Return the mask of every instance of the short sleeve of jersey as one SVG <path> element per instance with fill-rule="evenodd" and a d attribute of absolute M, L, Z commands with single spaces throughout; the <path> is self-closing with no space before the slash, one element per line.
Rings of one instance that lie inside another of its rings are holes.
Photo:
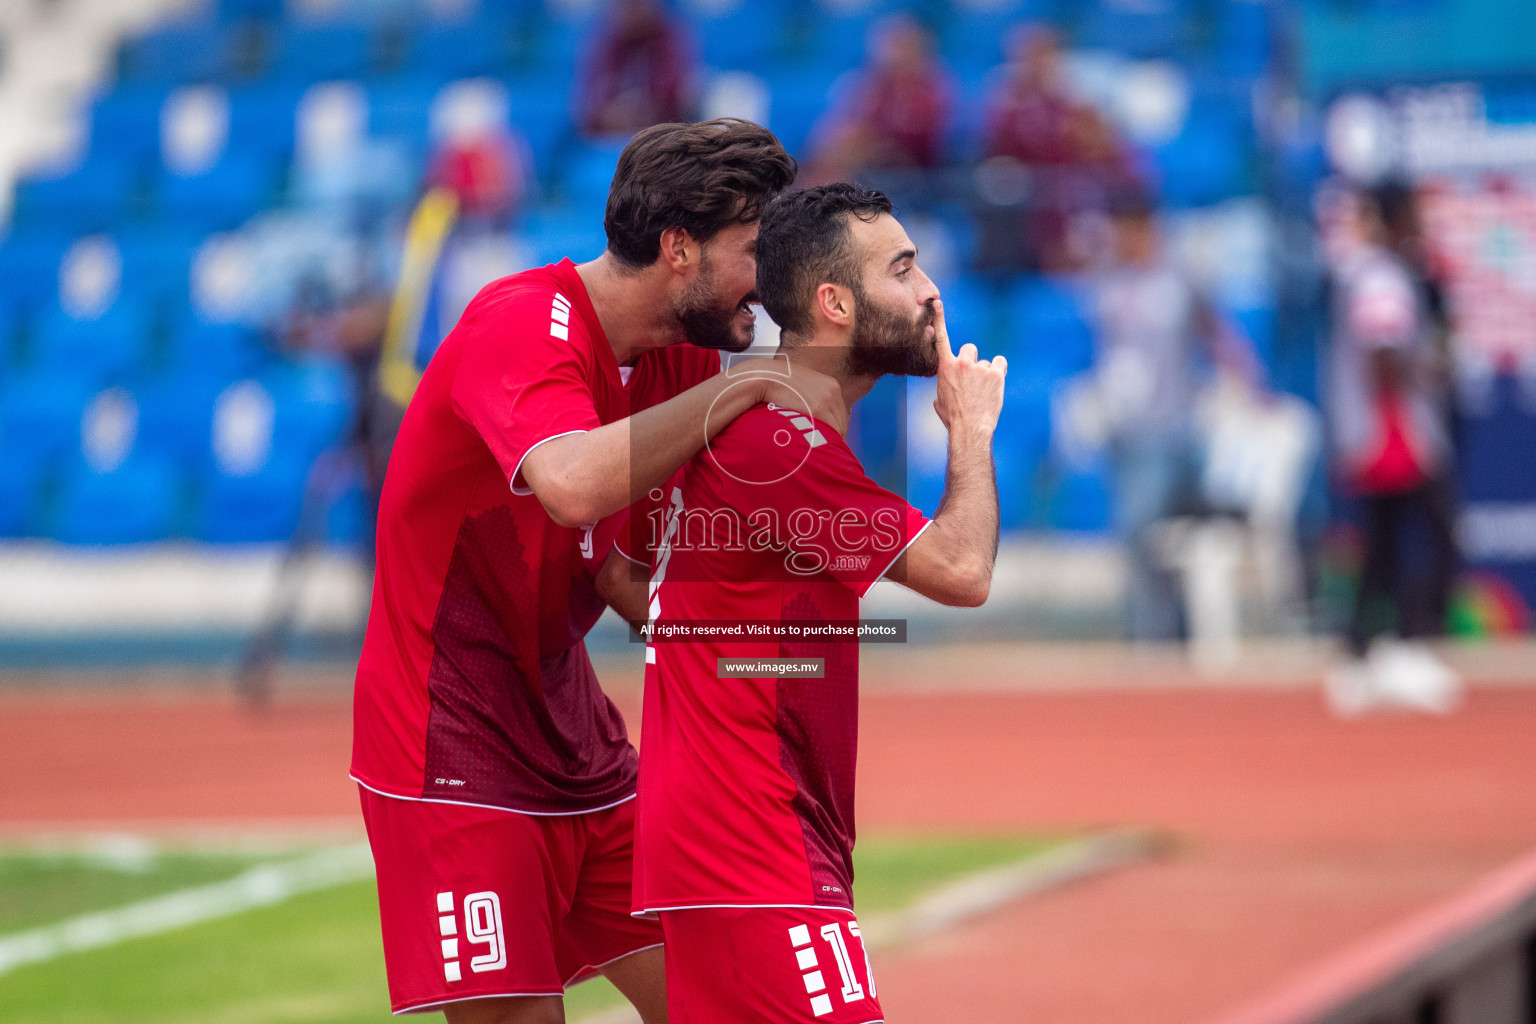
<path fill-rule="evenodd" d="M 902 498 L 871 480 L 846 442 L 836 431 L 799 413 L 770 406 L 747 414 L 748 420 L 720 435 L 727 443 L 714 445 L 716 461 L 729 483 L 730 504 L 745 517 L 748 532 L 760 536 L 771 531 L 775 545 L 788 551 L 790 571 L 807 576 L 825 572 L 862 597 L 928 525 L 929 519 Z"/>
<path fill-rule="evenodd" d="M 455 410 L 489 446 L 515 493 L 530 493 L 517 476 L 525 455 L 540 443 L 567 434 L 589 431 L 600 425 L 590 382 L 597 369 L 582 326 L 575 320 L 568 301 L 553 286 L 483 292 L 476 300 L 459 329 L 468 331 L 452 387 Z"/>

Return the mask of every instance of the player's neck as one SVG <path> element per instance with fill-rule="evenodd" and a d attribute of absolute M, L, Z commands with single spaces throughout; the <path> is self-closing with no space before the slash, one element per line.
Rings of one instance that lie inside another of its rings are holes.
<path fill-rule="evenodd" d="M 672 344 L 683 339 L 675 318 L 668 315 L 664 287 L 656 282 L 650 269 L 633 272 L 621 270 L 607 253 L 594 260 L 577 266 L 577 270 L 608 342 L 618 363 L 622 365 L 632 362 L 647 350 Z"/>
<path fill-rule="evenodd" d="M 877 378 L 872 375 L 852 373 L 848 368 L 847 349 L 844 345 L 820 344 L 814 341 L 787 350 L 786 354 L 791 363 L 801 365 L 825 374 L 839 382 L 845 405 L 850 409 L 871 390 Z"/>

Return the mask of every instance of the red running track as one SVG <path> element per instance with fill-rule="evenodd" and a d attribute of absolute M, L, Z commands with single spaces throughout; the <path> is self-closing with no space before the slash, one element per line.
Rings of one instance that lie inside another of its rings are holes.
<path fill-rule="evenodd" d="M 1171 855 L 1013 905 L 912 947 L 888 951 L 874 966 L 889 1020 L 914 1024 L 1019 1020 L 1068 1024 L 1198 1024 L 1247 1000 L 1331 952 L 1458 890 L 1536 845 L 1536 690 L 1482 690 L 1449 719 L 1385 717 L 1344 724 L 1328 718 L 1319 695 L 1306 689 L 1037 692 L 906 692 L 866 687 L 859 789 L 861 828 L 869 831 L 1074 831 L 1115 823 L 1151 827 L 1176 838 Z M 13 690 L 0 696 L 0 827 L 11 833 L 109 824 L 140 828 L 189 823 L 356 821 L 356 794 L 345 777 L 351 717 L 343 697 L 289 699 L 258 715 L 222 696 L 173 691 L 97 692 L 69 699 Z M 622 704 L 633 714 L 634 689 L 625 685 Z"/>

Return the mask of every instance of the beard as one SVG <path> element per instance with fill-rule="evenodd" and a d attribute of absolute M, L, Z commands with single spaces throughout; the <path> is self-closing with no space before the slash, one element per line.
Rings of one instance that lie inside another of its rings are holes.
<path fill-rule="evenodd" d="M 857 310 L 856 321 L 851 335 L 848 368 L 852 373 L 877 377 L 887 375 L 933 377 L 938 373 L 938 354 L 935 339 L 928 339 L 927 329 L 936 322 L 936 310 L 929 303 L 912 319 L 869 300 L 860 287 L 853 290 Z"/>
<path fill-rule="evenodd" d="M 753 341 L 754 331 L 749 327 L 745 339 L 737 335 L 735 328 L 735 320 L 741 304 L 726 306 L 716 293 L 713 269 L 708 257 L 705 253 L 701 257 L 698 276 L 672 305 L 672 313 L 676 321 L 682 328 L 687 342 L 700 348 L 738 352 L 745 350 Z"/>

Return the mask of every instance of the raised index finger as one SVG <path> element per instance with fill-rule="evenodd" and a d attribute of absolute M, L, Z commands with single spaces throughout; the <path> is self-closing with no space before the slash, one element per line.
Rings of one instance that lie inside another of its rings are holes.
<path fill-rule="evenodd" d="M 936 346 L 939 359 L 941 363 L 954 361 L 956 357 L 948 335 L 942 300 L 935 299 L 934 303 L 935 315 Z"/>

